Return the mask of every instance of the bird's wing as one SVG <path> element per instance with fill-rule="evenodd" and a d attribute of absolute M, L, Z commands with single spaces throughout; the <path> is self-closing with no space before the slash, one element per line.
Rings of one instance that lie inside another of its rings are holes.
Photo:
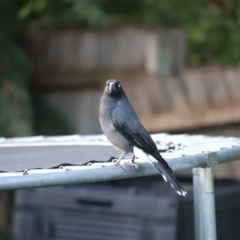
<path fill-rule="evenodd" d="M 128 111 L 118 106 L 112 112 L 112 121 L 117 131 L 130 141 L 134 146 L 138 147 L 143 150 L 150 154 L 152 152 L 155 150 L 155 145 L 150 136 L 143 127 L 135 114 L 130 111 Z"/>
<path fill-rule="evenodd" d="M 113 124 L 116 130 L 132 144 L 136 147 L 151 155 L 155 158 L 162 164 L 170 171 L 172 172 L 171 168 L 168 165 L 165 160 L 161 157 L 155 144 L 150 135 L 145 129 L 140 122 L 135 112 L 127 111 L 120 107 L 115 108 L 112 113 L 112 118 Z M 134 111 L 133 109 L 130 110 Z"/>
<path fill-rule="evenodd" d="M 140 122 L 134 110 L 130 106 L 126 108 L 121 107 L 117 106 L 112 112 L 112 121 L 114 126 L 117 131 L 131 143 L 135 147 L 141 150 L 145 155 L 149 154 L 153 156 L 152 158 L 146 156 L 149 161 L 157 168 L 162 175 L 165 181 L 169 181 L 172 187 L 176 190 L 178 194 L 185 196 L 187 193 L 181 186 L 177 180 L 172 173 L 172 170 L 164 159 L 163 159 L 149 133 L 145 129 Z"/>

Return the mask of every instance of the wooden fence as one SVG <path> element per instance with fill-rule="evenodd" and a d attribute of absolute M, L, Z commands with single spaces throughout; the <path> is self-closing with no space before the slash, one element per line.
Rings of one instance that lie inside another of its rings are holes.
<path fill-rule="evenodd" d="M 42 91 L 51 104 L 63 112 L 67 112 L 70 121 L 79 133 L 89 134 L 102 132 L 93 112 L 97 112 L 100 97 L 106 80 L 110 78 L 117 78 L 121 80 L 131 102 L 145 125 L 150 132 L 169 131 L 183 131 L 230 124 L 238 124 L 240 119 L 240 95 L 238 91 L 240 84 L 240 67 L 221 68 L 217 66 L 213 66 L 200 69 L 184 69 L 185 38 L 184 31 L 178 29 L 172 30 L 148 30 L 133 28 L 125 28 L 116 30 L 95 32 L 70 30 L 66 31 L 46 32 L 41 31 L 27 32 L 26 41 L 32 59 L 34 70 L 34 80 L 32 84 L 35 90 Z M 240 131 L 234 130 L 234 134 L 240 137 Z"/>

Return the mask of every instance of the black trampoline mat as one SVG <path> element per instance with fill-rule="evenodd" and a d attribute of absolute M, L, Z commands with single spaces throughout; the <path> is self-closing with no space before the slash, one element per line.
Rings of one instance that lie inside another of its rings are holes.
<path fill-rule="evenodd" d="M 106 162 L 112 157 L 119 157 L 121 153 L 109 144 L 98 143 L 94 142 L 86 143 L 73 143 L 65 142 L 67 143 L 60 142 L 62 143 L 42 143 L 30 144 L 26 143 L 18 144 L 13 144 L 9 145 L 5 144 L 0 144 L 0 171 L 5 172 L 11 172 L 22 171 L 26 169 L 37 169 L 35 168 L 47 169 L 56 167 L 64 165 L 83 165 L 89 162 L 94 161 Z"/>

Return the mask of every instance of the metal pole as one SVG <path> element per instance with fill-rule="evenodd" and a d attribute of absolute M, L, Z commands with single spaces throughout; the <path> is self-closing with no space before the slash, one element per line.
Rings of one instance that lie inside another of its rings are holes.
<path fill-rule="evenodd" d="M 212 169 L 212 167 L 205 168 L 198 168 L 193 170 L 194 176 L 194 202 L 195 224 L 195 234 L 196 240 L 216 240 L 216 226 L 215 211 L 214 188 Z"/>
<path fill-rule="evenodd" d="M 194 204 L 194 214 L 195 240 L 203 240 L 203 229 L 202 222 L 203 224 L 202 215 L 201 196 L 202 188 L 201 190 L 200 172 L 200 168 L 194 168 L 193 171 L 193 186 Z"/>
<path fill-rule="evenodd" d="M 201 168 L 200 171 L 200 176 L 202 191 L 202 198 L 203 214 L 202 212 L 203 218 L 202 217 L 203 222 L 203 228 L 204 240 L 216 240 L 216 228 L 215 209 L 214 188 L 213 175 L 212 171 L 212 167 L 207 167 L 209 168 Z"/>

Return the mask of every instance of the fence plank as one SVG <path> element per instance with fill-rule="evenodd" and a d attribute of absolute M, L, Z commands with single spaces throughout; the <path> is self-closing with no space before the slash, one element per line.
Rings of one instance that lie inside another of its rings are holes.
<path fill-rule="evenodd" d="M 189 101 L 189 105 L 194 108 L 199 107 L 205 107 L 209 106 L 209 105 L 207 97 L 207 93 L 208 89 L 204 87 L 205 81 L 204 83 L 203 77 L 200 70 L 198 69 L 187 69 L 183 71 L 182 77 L 183 85 L 184 83 L 186 89 L 185 93 L 188 97 Z"/>
<path fill-rule="evenodd" d="M 211 67 L 203 70 L 202 75 L 202 82 L 207 92 L 208 99 L 209 103 L 211 106 L 218 105 L 225 105 L 229 103 L 229 99 L 228 94 L 226 88 L 225 81 L 220 67 Z"/>

